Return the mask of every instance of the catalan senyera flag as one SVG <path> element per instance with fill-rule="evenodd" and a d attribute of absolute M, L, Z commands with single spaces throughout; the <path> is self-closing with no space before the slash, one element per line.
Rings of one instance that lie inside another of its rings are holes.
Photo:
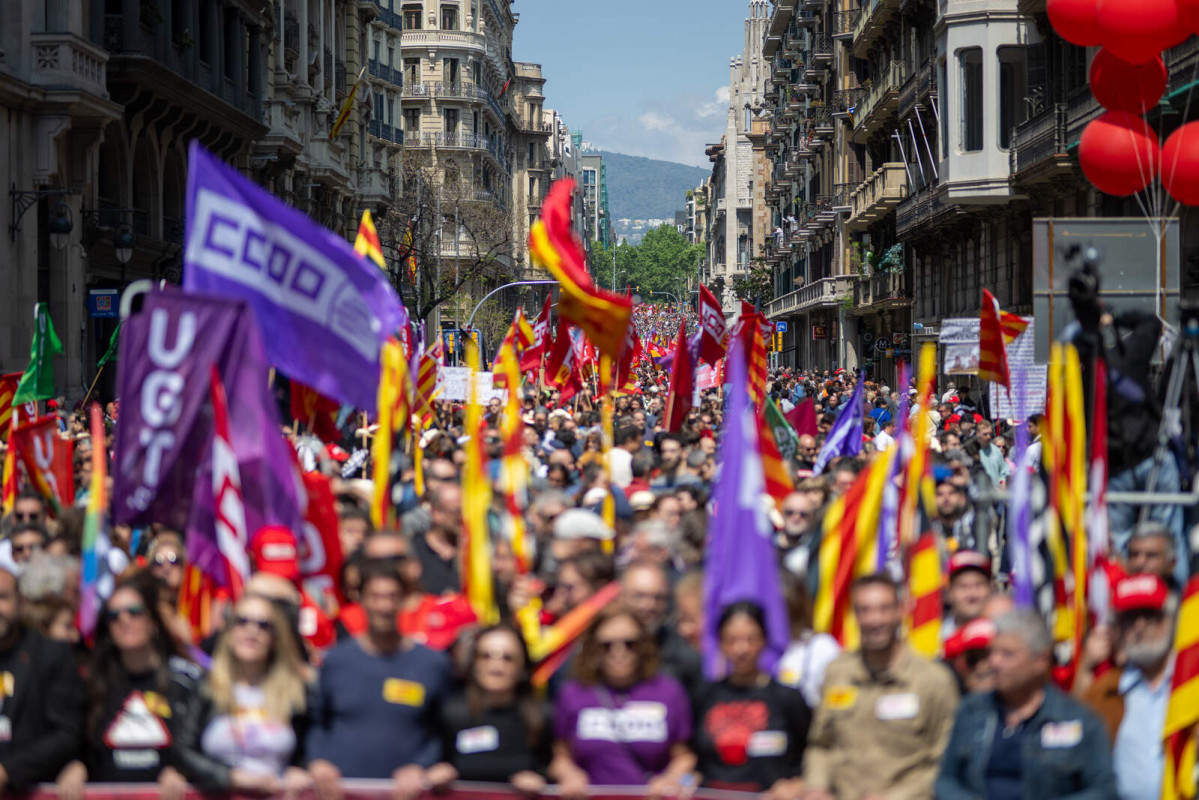
<path fill-rule="evenodd" d="M 1074 645 L 1074 665 L 1080 652 L 1086 624 L 1086 598 L 1088 562 L 1087 534 L 1084 526 L 1085 512 L 1087 465 L 1084 402 L 1080 360 L 1075 346 L 1056 343 L 1052 345 L 1048 376 L 1046 428 L 1043 438 L 1043 460 L 1049 479 L 1049 507 L 1046 539 L 1053 571 L 1056 606 L 1053 630 L 1056 641 L 1072 641 Z"/>
<path fill-rule="evenodd" d="M 757 413 L 756 418 L 758 427 L 765 491 L 774 501 L 777 507 L 783 500 L 794 488 L 790 474 L 780 452 L 774 433 L 764 413 Z"/>
<path fill-rule="evenodd" d="M 494 601 L 490 549 L 490 540 L 487 521 L 492 502 L 492 490 L 487 471 L 487 458 L 483 436 L 483 409 L 478 387 L 479 359 L 478 346 L 469 339 L 466 344 L 466 361 L 470 371 L 468 403 L 466 407 L 465 428 L 468 441 L 465 446 L 466 458 L 462 475 L 462 488 L 463 546 L 461 550 L 461 570 L 463 590 L 481 625 L 491 625 L 498 621 L 498 610 Z"/>
<path fill-rule="evenodd" d="M 619 359 L 625 340 L 627 326 L 631 325 L 632 304 L 629 298 L 596 287 L 588 272 L 582 247 L 572 228 L 572 197 L 575 184 L 572 179 L 567 178 L 555 182 L 544 201 L 540 218 L 532 227 L 529 236 L 529 248 L 532 259 L 552 274 L 560 283 L 559 315 L 581 328 L 600 351 L 614 359 Z"/>
<path fill-rule="evenodd" d="M 931 471 L 930 447 L 933 431 L 930 415 L 934 382 L 936 373 L 936 345 L 928 341 L 921 347 L 917 369 L 917 414 L 910 421 L 910 434 L 905 437 L 901 431 L 901 438 L 909 439 L 911 450 L 907 463 L 901 493 L 898 526 L 898 543 L 901 548 L 911 547 L 917 538 L 916 521 L 918 517 L 918 505 L 931 513 L 935 506 L 935 486 Z"/>
<path fill-rule="evenodd" d="M 407 362 L 398 341 L 393 338 L 384 343 L 381 356 L 381 374 L 378 395 L 378 426 L 372 448 L 374 490 L 371 506 L 372 521 L 376 528 L 384 528 L 395 522 L 394 507 L 391 500 L 391 458 L 396 436 L 410 427 L 411 405 L 409 394 L 411 389 Z"/>
<path fill-rule="evenodd" d="M 531 327 L 534 341 L 524 350 L 521 357 L 520 368 L 521 373 L 536 372 L 540 367 L 548 349 L 546 345 L 550 337 L 551 296 L 547 294 L 542 310 Z M 536 381 L 536 375 L 532 380 Z"/>
<path fill-rule="evenodd" d="M 1027 328 L 1028 323 L 1017 315 L 1001 311 L 997 300 L 987 289 L 983 289 L 980 316 L 980 358 L 978 372 L 978 377 L 1004 386 L 1010 390 L 1011 377 L 1006 349 L 1009 344 Z"/>
<path fill-rule="evenodd" d="M 935 658 L 941 650 L 941 629 L 943 609 L 941 593 L 942 587 L 942 565 L 935 534 L 930 531 L 922 534 L 911 548 L 907 576 L 911 606 L 908 619 L 908 639 L 914 650 L 929 658 Z"/>
<path fill-rule="evenodd" d="M 814 631 L 831 634 L 847 650 L 855 649 L 859 641 L 859 631 L 852 612 L 850 591 L 856 577 L 875 573 L 878 561 L 878 532 L 884 485 L 899 450 L 894 444 L 861 473 L 847 492 L 832 502 L 825 514 L 817 563 L 819 584 L 814 601 Z"/>
<path fill-rule="evenodd" d="M 433 344 L 426 348 L 420 359 L 417 374 L 415 398 L 415 411 L 420 420 L 419 425 L 422 430 L 432 422 L 434 415 L 433 404 L 440 390 L 438 386 L 441 372 L 444 364 L 444 346 L 442 338 L 438 336 Z"/>
<path fill-rule="evenodd" d="M 335 140 L 347 120 L 352 109 L 354 100 L 359 87 L 361 84 L 366 71 L 366 65 L 360 71 L 354 84 L 351 88 L 335 121 L 331 128 L 329 136 L 330 140 Z"/>
<path fill-rule="evenodd" d="M 9 435 L 13 413 L 15 392 L 23 373 L 10 373 L 0 376 L 0 441 L 7 441 Z"/>
<path fill-rule="evenodd" d="M 500 468 L 499 483 L 504 496 L 504 506 L 507 513 L 505 522 L 509 528 L 518 574 L 526 574 L 532 568 L 532 550 L 524 517 L 528 502 L 528 487 L 530 476 L 530 469 L 523 450 L 524 425 L 521 414 L 521 404 L 518 391 L 510 388 L 501 419 L 500 430 L 503 452 Z M 519 387 L 520 383 L 520 365 L 516 349 L 510 342 L 501 346 L 497 364 L 497 371 L 506 375 L 508 387 Z"/>
<path fill-rule="evenodd" d="M 505 347 L 511 348 L 518 359 L 528 347 L 532 345 L 534 338 L 533 330 L 523 313 L 522 309 L 517 308 L 514 318 L 502 341 L 493 366 L 493 387 L 499 389 L 507 388 L 509 384 L 509 377 L 505 371 L 499 368 L 499 361 Z M 517 378 L 520 374 L 518 361 Z M 519 379 L 515 385 L 520 386 Z"/>
<path fill-rule="evenodd" d="M 1197 730 L 1199 726 L 1199 576 L 1193 576 L 1185 589 L 1176 619 L 1175 634 L 1175 664 L 1163 732 L 1164 754 L 1161 800 L 1193 800 L 1197 797 L 1196 774 Z"/>
<path fill-rule="evenodd" d="M 366 208 L 363 212 L 354 246 L 354 251 L 361 256 L 368 258 L 381 269 L 386 270 L 386 265 L 379 237 L 370 210 Z"/>

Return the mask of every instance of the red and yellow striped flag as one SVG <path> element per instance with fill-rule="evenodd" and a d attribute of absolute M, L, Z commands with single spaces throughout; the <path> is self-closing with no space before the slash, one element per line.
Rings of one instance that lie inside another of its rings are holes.
<path fill-rule="evenodd" d="M 629 298 L 596 287 L 589 274 L 581 245 L 572 227 L 572 197 L 575 184 L 572 179 L 567 178 L 555 182 L 544 201 L 540 218 L 532 227 L 529 236 L 529 251 L 534 262 L 550 272 L 559 282 L 561 290 L 558 311 L 560 317 L 578 326 L 600 351 L 614 359 L 619 359 L 626 337 L 626 331 L 631 322 L 632 304 Z"/>
<path fill-rule="evenodd" d="M 765 336 L 759 324 L 752 324 L 747 327 L 747 332 L 752 336 L 750 350 L 749 371 L 748 375 L 750 396 L 756 407 L 760 409 L 764 401 L 767 375 L 767 364 Z"/>
<path fill-rule="evenodd" d="M 942 600 L 941 596 L 942 582 L 941 559 L 934 532 L 926 532 L 920 536 L 911 550 L 908 571 L 908 585 L 910 597 L 910 613 L 908 621 L 909 641 L 914 650 L 930 658 L 937 656 L 941 648 Z"/>
<path fill-rule="evenodd" d="M 509 386 L 507 373 L 499 367 L 501 355 L 506 347 L 512 349 L 518 359 L 533 342 L 534 336 L 532 328 L 525 316 L 522 309 L 518 308 L 515 313 L 514 318 L 502 341 L 493 366 L 493 387 L 500 390 Z M 518 362 L 517 376 L 520 374 Z M 519 386 L 519 380 L 516 385 Z"/>
<path fill-rule="evenodd" d="M 931 475 L 930 444 L 934 433 L 929 413 L 931 409 L 933 388 L 936 372 L 936 345 L 927 341 L 920 350 L 917 372 L 917 411 L 915 417 L 910 420 L 912 449 L 906 468 L 901 494 L 900 513 L 897 527 L 900 547 L 909 548 L 917 539 L 916 522 L 918 518 L 918 505 L 930 513 L 935 507 L 935 484 Z M 905 424 L 906 420 L 899 420 L 897 424 Z"/>
<path fill-rule="evenodd" d="M 503 449 L 499 478 L 500 487 L 504 495 L 504 506 L 507 513 L 507 523 L 519 574 L 526 574 L 532 568 L 532 548 L 529 542 L 525 518 L 528 501 L 528 487 L 530 476 L 530 468 L 523 451 L 524 424 L 521 415 L 521 405 L 518 388 L 520 384 L 519 357 L 514 346 L 506 340 L 501 347 L 496 363 L 497 373 L 505 375 L 509 389 L 500 425 L 500 431 Z"/>
<path fill-rule="evenodd" d="M 781 504 L 783 500 L 794 488 L 792 480 L 777 444 L 773 431 L 764 414 L 759 412 L 756 416 L 759 434 L 760 452 L 763 469 L 765 491 L 775 502 L 776 506 Z"/>
<path fill-rule="evenodd" d="M 9 435 L 12 419 L 15 393 L 22 374 L 18 372 L 0 376 L 0 441 L 7 441 Z"/>
<path fill-rule="evenodd" d="M 381 374 L 378 395 L 379 418 L 372 449 L 374 492 L 371 507 L 372 521 L 376 528 L 387 527 L 395 523 L 394 507 L 391 500 L 391 458 L 396 436 L 407 429 L 410 423 L 411 409 L 409 394 L 411 390 L 407 363 L 398 340 L 393 338 L 384 343 L 381 356 Z"/>
<path fill-rule="evenodd" d="M 1199 727 L 1199 575 L 1190 579 L 1183 596 L 1176 619 L 1175 634 L 1175 665 L 1163 731 L 1164 745 L 1164 763 L 1161 800 L 1195 800 L 1197 795 L 1196 776 L 1196 740 Z"/>
<path fill-rule="evenodd" d="M 865 470 L 859 475 L 846 494 L 831 503 L 824 517 L 823 534 L 818 553 L 819 586 L 814 601 L 814 631 L 832 634 L 844 649 L 853 650 L 859 643 L 859 631 L 852 613 L 850 590 L 856 577 L 875 573 L 878 562 L 878 534 L 885 484 L 899 449 L 893 444 Z"/>
<path fill-rule="evenodd" d="M 481 625 L 491 625 L 498 621 L 498 610 L 494 601 L 489 538 L 487 519 L 492 503 L 492 490 L 487 471 L 487 458 L 483 436 L 483 408 L 478 388 L 479 358 L 478 346 L 469 338 L 465 344 L 467 365 L 470 371 L 468 403 L 466 407 L 465 430 L 469 439 L 465 446 L 466 459 L 462 474 L 462 491 L 463 543 L 460 562 L 463 590 Z"/>
<path fill-rule="evenodd" d="M 1004 339 L 1005 345 L 1010 344 L 1021 334 L 1027 329 L 1029 322 L 1019 315 L 1005 311 L 1000 311 L 1000 324 Z"/>
<path fill-rule="evenodd" d="M 386 266 L 379 237 L 370 210 L 368 209 L 363 212 L 354 246 L 354 251 L 361 256 L 368 258 L 381 269 L 385 270 Z"/>
<path fill-rule="evenodd" d="M 980 357 L 978 371 L 978 377 L 1004 386 L 1010 390 L 1010 369 L 1006 351 L 1007 345 L 1023 332 L 1028 323 L 1017 315 L 1001 311 L 997 299 L 987 290 L 983 288 L 980 315 Z"/>
<path fill-rule="evenodd" d="M 329 140 L 335 140 L 347 120 L 352 109 L 354 100 L 359 87 L 361 84 L 366 71 L 366 65 L 360 71 L 356 80 L 345 100 L 343 106 L 330 131 Z"/>
<path fill-rule="evenodd" d="M 415 398 L 415 411 L 419 418 L 419 426 L 421 431 L 431 423 L 435 415 L 433 405 L 439 390 L 438 385 L 444 361 L 444 346 L 442 338 L 438 336 L 432 346 L 426 348 L 420 359 L 417 374 Z"/>

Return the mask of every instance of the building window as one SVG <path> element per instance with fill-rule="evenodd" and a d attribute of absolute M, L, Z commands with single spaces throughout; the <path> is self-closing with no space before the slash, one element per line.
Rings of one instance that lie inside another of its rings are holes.
<path fill-rule="evenodd" d="M 443 61 L 443 80 L 445 83 L 455 85 L 459 83 L 459 59 L 445 58 Z"/>
<path fill-rule="evenodd" d="M 473 81 L 476 86 L 482 83 L 481 63 L 477 60 L 471 60 Z"/>
<path fill-rule="evenodd" d="M 528 164 L 530 168 L 534 168 L 536 164 L 535 149 L 535 143 L 530 142 L 528 146 Z"/>
<path fill-rule="evenodd" d="M 458 30 L 458 8 L 451 6 L 443 6 L 441 9 L 441 30 L 453 31 Z"/>
<path fill-rule="evenodd" d="M 444 131 L 448 134 L 453 134 L 457 132 L 459 120 L 459 111 L 456 109 L 444 109 Z"/>
<path fill-rule="evenodd" d="M 959 53 L 961 89 L 961 150 L 965 152 L 980 151 L 983 147 L 983 121 L 984 117 L 983 96 L 983 69 L 981 48 L 972 48 Z"/>
<path fill-rule="evenodd" d="M 421 21 L 422 11 L 420 7 L 405 7 L 403 11 L 403 30 L 418 30 L 422 28 Z"/>
<path fill-rule="evenodd" d="M 396 100 L 394 96 L 389 94 L 387 97 L 387 123 L 389 126 L 394 124 L 394 109 Z"/>
<path fill-rule="evenodd" d="M 404 122 L 404 127 L 406 132 L 413 134 L 419 133 L 421 112 L 420 108 L 412 108 L 403 110 Z"/>
<path fill-rule="evenodd" d="M 389 45 L 387 51 L 387 66 L 391 67 L 395 65 L 395 51 L 394 46 Z"/>
<path fill-rule="evenodd" d="M 1027 56 L 1025 48 L 1012 46 L 998 48 L 999 84 L 1000 103 L 999 108 L 999 139 L 1001 148 L 1006 149 L 1010 147 L 1013 129 L 1027 119 L 1027 108 L 1024 98 L 1028 96 L 1027 85 Z"/>
<path fill-rule="evenodd" d="M 404 61 L 404 84 L 410 87 L 417 87 L 420 83 L 420 58 L 406 58 Z"/>
<path fill-rule="evenodd" d="M 384 118 L 384 96 L 382 93 L 374 94 L 375 102 L 375 107 L 374 116 L 381 124 Z"/>
<path fill-rule="evenodd" d="M 373 40 L 373 61 L 378 62 L 380 57 L 381 43 L 377 40 Z"/>

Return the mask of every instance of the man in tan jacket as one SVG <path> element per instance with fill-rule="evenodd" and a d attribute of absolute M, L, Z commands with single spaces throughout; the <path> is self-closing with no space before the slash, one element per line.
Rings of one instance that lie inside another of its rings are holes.
<path fill-rule="evenodd" d="M 898 585 L 885 575 L 859 578 L 852 590 L 852 606 L 860 631 L 860 650 L 843 654 L 828 667 L 824 681 L 823 699 L 810 732 L 803 773 L 807 789 L 803 800 L 915 800 L 931 798 L 941 756 L 950 735 L 958 699 L 957 684 L 948 669 L 913 652 L 900 637 L 904 611 Z"/>

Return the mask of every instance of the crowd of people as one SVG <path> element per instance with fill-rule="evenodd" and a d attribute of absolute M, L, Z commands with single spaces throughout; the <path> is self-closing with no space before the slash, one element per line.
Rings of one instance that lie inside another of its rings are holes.
<path fill-rule="evenodd" d="M 156 783 L 165 797 L 179 798 L 189 784 L 206 792 L 339 798 L 342 778 L 388 779 L 395 800 L 410 800 L 462 780 L 504 783 L 529 797 L 556 783 L 564 798 L 578 800 L 609 786 L 640 786 L 650 798 L 686 797 L 699 788 L 745 791 L 780 800 L 892 798 L 1157 798 L 1163 769 L 1161 728 L 1174 662 L 1174 623 L 1189 564 L 1172 531 L 1156 521 L 1136 525 L 1117 553 L 1126 573 L 1113 581 L 1109 607 L 1088 638 L 1069 687 L 1059 685 L 1054 637 L 1040 613 L 1012 604 L 1001 507 L 990 495 L 1012 479 L 1011 424 L 984 419 L 966 387 L 944 387 L 932 412 L 936 516 L 931 522 L 945 556 L 943 648 L 936 661 L 918 655 L 905 639 L 906 590 L 889 574 L 864 575 L 852 585 L 852 608 L 861 644 L 848 650 L 813 626 L 813 601 L 824 512 L 895 437 L 904 387 L 867 381 L 861 409 L 847 405 L 858 378 L 843 371 L 780 370 L 770 374 L 766 390 L 784 412 L 812 401 L 818 430 L 800 435 L 787 463 L 794 490 L 769 511 L 793 642 L 771 672 L 761 666 L 768 635 L 763 607 L 736 602 L 705 619 L 704 561 L 724 413 L 723 388 L 705 391 L 676 434 L 661 430 L 667 383 L 660 368 L 646 364 L 636 393 L 615 399 L 613 444 L 606 450 L 594 390 L 564 409 L 553 393 L 522 389 L 525 449 L 533 480 L 525 519 L 535 547 L 530 571 L 522 572 L 497 499 L 490 526 L 498 624 L 479 626 L 461 595 L 463 408 L 440 400 L 433 424 L 420 440 L 423 493 L 417 494 L 412 456 L 400 455 L 399 526 L 375 529 L 355 431 L 309 456 L 334 482 L 343 562 L 339 608 L 312 601 L 302 585 L 295 541 L 267 528 L 252 534 L 249 550 L 255 573 L 202 639 L 177 605 L 189 565 L 182 531 L 112 527 L 109 587 L 92 641 L 82 641 L 77 626 L 83 510 L 65 508 L 55 517 L 39 494 L 23 491 L 6 519 L 0 558 L 0 790 L 15 792 L 54 782 L 64 800 L 80 800 L 90 783 Z M 864 415 L 862 452 L 815 469 L 825 436 L 842 413 Z M 549 663 L 539 649 L 554 624 L 609 591 L 584 631 Z M 76 500 L 85 505 L 91 466 L 85 417 L 61 412 L 65 436 L 75 438 Z M 495 399 L 485 412 L 485 441 L 498 461 L 503 404 Z M 678 332 L 678 315 L 638 314 L 638 327 Z M 718 674 L 703 669 L 704 626 L 716 631 Z M 119 402 L 107 407 L 106 425 L 120 425 Z"/>

